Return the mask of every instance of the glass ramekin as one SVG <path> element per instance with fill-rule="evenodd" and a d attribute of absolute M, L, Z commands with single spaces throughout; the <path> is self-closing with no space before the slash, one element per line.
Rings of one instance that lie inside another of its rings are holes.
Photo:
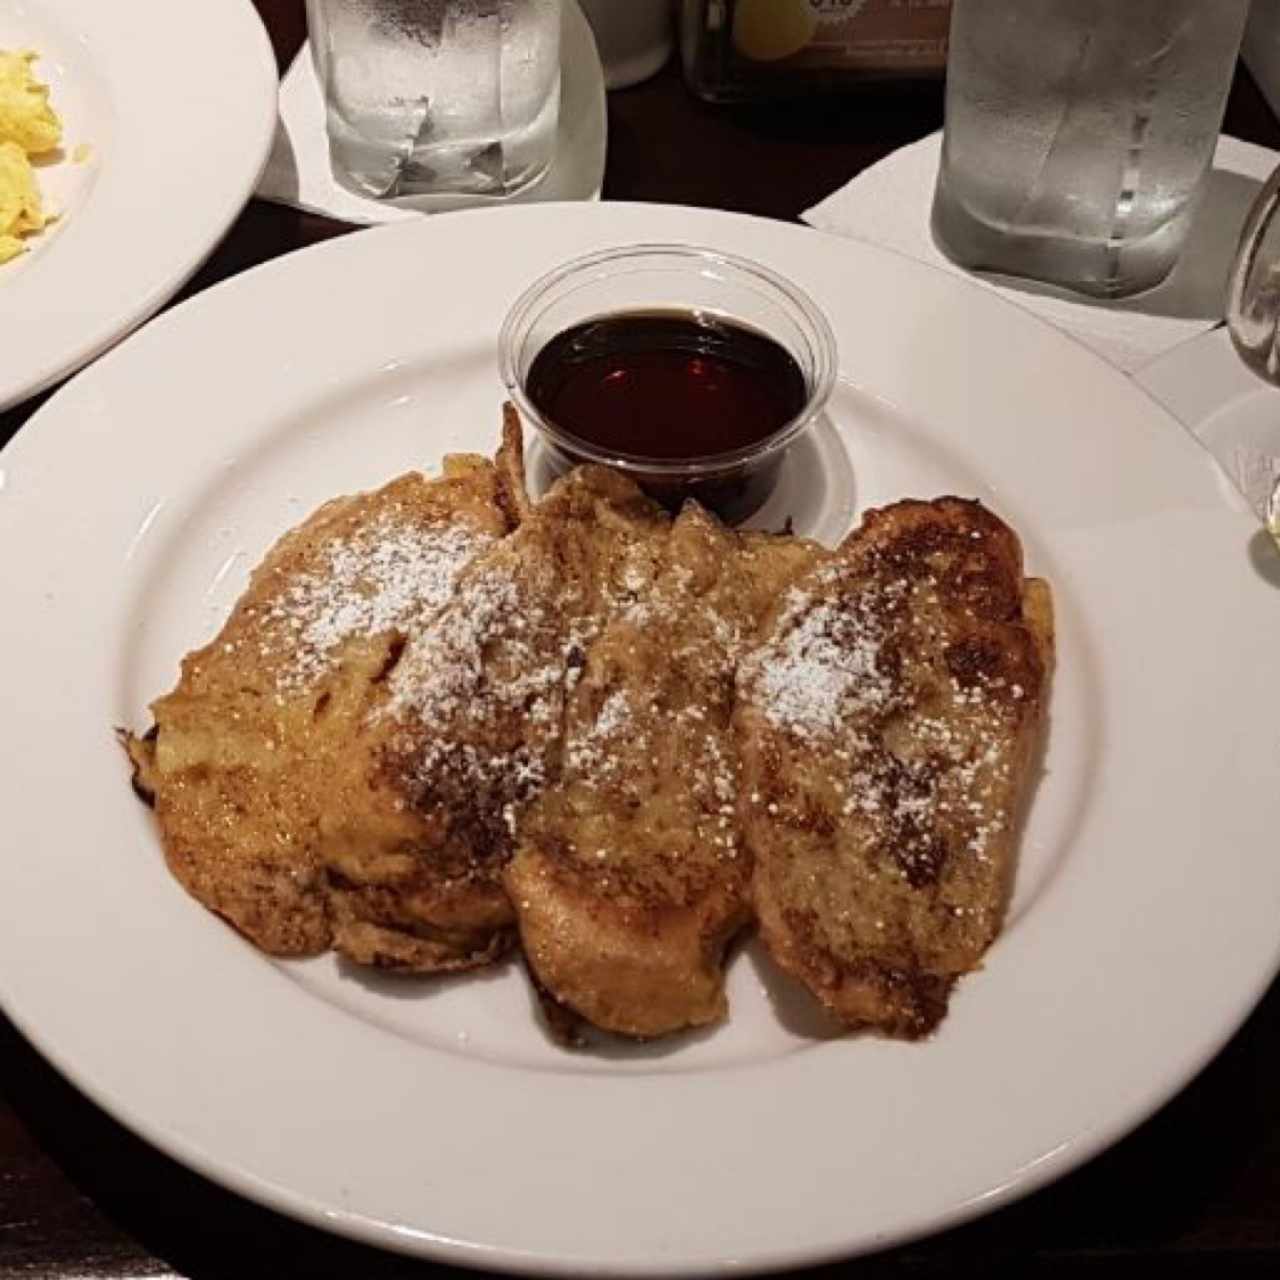
<path fill-rule="evenodd" d="M 674 510 L 690 496 L 732 523 L 742 520 L 759 507 L 773 488 L 786 450 L 822 412 L 834 383 L 837 361 L 834 335 L 822 312 L 801 289 L 762 265 L 717 250 L 677 244 L 645 244 L 597 252 L 568 262 L 536 280 L 515 301 L 499 333 L 500 374 L 523 419 L 539 433 L 557 469 L 583 462 L 603 463 L 626 473 L 656 499 Z M 733 451 L 675 459 L 608 451 L 561 428 L 534 405 L 526 391 L 526 378 L 537 355 L 551 338 L 580 323 L 630 312 L 684 312 L 734 322 L 767 335 L 789 352 L 804 376 L 807 397 L 800 411 L 765 438 Z"/>

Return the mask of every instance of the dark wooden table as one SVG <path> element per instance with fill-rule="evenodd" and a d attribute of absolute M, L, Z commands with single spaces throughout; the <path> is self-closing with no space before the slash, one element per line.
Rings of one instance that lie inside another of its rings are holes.
<path fill-rule="evenodd" d="M 1163 1277 L 1280 1275 L 1280 990 L 1276 985 L 1223 1053 L 1188 1089 L 1137 1132 L 1082 1170 L 1024 1201 L 976 1223 L 878 1257 L 810 1273 L 894 1277 L 1012 1273 L 1022 1276 L 1128 1277 L 1142 1263 Z M 275 1216 L 204 1181 L 138 1141 L 73 1089 L 0 1016 L 0 1278 L 180 1276 L 209 1280 L 261 1275 L 369 1277 L 443 1276 L 447 1271 L 353 1245 Z M 788 220 L 884 153 L 939 127 L 941 95 L 933 89 L 890 100 L 871 98 L 725 110 L 702 105 L 686 94 L 674 64 L 648 83 L 610 96 L 606 197 L 715 206 Z M 182 296 L 187 296 L 264 260 L 348 229 L 321 218 L 253 201 Z M 1268 146 L 1280 146 L 1280 128 L 1245 72 L 1232 89 L 1226 130 Z M 303 0 L 257 0 L 284 68 L 304 36 Z M 0 415 L 1 444 L 32 414 L 42 397 Z"/>

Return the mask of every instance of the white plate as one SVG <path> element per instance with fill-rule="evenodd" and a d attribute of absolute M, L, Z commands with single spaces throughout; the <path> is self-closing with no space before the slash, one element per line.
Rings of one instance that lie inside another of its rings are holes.
<path fill-rule="evenodd" d="M 986 291 L 865 244 L 728 214 L 647 206 L 571 204 L 461 213 L 344 238 L 260 267 L 169 312 L 60 391 L 1 455 L 0 544 L 24 549 L 0 562 L 0 711 L 12 744 L 0 782 L 6 854 L 0 862 L 0 1001 L 33 1043 L 100 1104 L 168 1153 L 244 1194 L 330 1230 L 453 1262 L 585 1274 L 687 1273 L 800 1263 L 887 1245 L 992 1208 L 1073 1167 L 1131 1128 L 1187 1081 L 1240 1024 L 1280 962 L 1280 736 L 1273 713 L 1280 593 L 1255 570 L 1252 519 L 1223 505 L 1209 458 L 1141 390 L 1068 339 Z M 812 291 L 838 333 L 843 374 L 823 428 L 790 458 L 783 497 L 801 527 L 834 537 L 869 503 L 946 491 L 981 496 L 1023 533 L 1031 568 L 1054 583 L 1061 639 L 1046 756 L 1022 852 L 1012 918 L 981 973 L 962 983 L 941 1031 L 927 1044 L 812 1038 L 793 992 L 749 951 L 731 969 L 732 1021 L 709 1034 L 645 1049 L 574 1055 L 546 1041 L 518 971 L 422 985 L 351 976 L 331 959 L 273 965 L 186 897 L 165 871 L 149 815 L 134 798 L 110 726 L 144 723 L 146 699 L 171 685 L 180 653 L 209 636 L 271 539 L 325 498 L 496 440 L 500 392 L 493 341 L 506 307 L 535 275 L 583 250 L 642 241 L 697 242 L 755 257 Z"/>
<path fill-rule="evenodd" d="M 266 169 L 257 189 L 258 196 L 357 224 L 374 225 L 472 206 L 565 200 L 594 200 L 600 197 L 605 165 L 607 125 L 604 75 L 590 25 L 576 3 L 567 0 L 563 7 L 561 46 L 561 99 L 554 161 L 542 179 L 511 197 L 484 197 L 457 195 L 411 195 L 382 200 L 364 197 L 342 186 L 333 176 L 326 133 L 324 100 L 309 44 L 304 44 L 283 79 L 280 94 L 280 120 Z"/>
<path fill-rule="evenodd" d="M 249 0 L 158 4 L 151 0 L 0 0 L 0 48 L 33 48 L 41 54 L 36 73 L 51 86 L 53 103 L 65 121 L 65 159 L 40 167 L 41 186 L 64 216 L 44 234 L 30 241 L 30 251 L 0 269 L 0 410 L 34 393 L 88 361 L 159 308 L 186 281 L 217 242 L 248 198 L 266 155 L 275 123 L 275 63 L 265 32 Z M 72 158 L 82 145 L 85 159 Z"/>

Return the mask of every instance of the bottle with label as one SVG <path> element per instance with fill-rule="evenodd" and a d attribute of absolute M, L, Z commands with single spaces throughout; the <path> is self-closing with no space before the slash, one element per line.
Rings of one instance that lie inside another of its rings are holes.
<path fill-rule="evenodd" d="M 681 48 L 686 82 L 697 95 L 712 101 L 738 101 L 866 85 L 939 78 L 945 69 L 951 0 L 681 0 Z"/>

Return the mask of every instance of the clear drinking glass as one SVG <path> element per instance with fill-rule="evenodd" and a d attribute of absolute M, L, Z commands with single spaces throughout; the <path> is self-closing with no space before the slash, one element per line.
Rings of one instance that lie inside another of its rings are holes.
<path fill-rule="evenodd" d="M 1168 275 L 1181 251 L 1214 150 L 1248 10 L 1248 0 L 953 0 L 943 152 L 933 210 L 933 229 L 941 249 L 963 266 L 1042 280 L 1095 296 L 1124 296 L 1153 287 Z"/>
<path fill-rule="evenodd" d="M 1276 169 L 1260 191 L 1244 224 L 1229 278 L 1227 302 L 1227 325 L 1234 347 L 1242 359 L 1258 376 L 1280 387 L 1280 212 L 1280 168 Z M 1272 458 L 1272 473 L 1276 476 L 1264 514 L 1268 530 L 1280 546 L 1280 457 Z"/>
<path fill-rule="evenodd" d="M 1280 385 L 1280 348 L 1278 344 L 1277 326 L 1280 321 L 1280 217 L 1280 168 L 1270 176 L 1255 200 L 1243 226 L 1229 281 L 1227 320 L 1234 346 L 1246 363 L 1263 378 Z"/>
<path fill-rule="evenodd" d="M 309 36 L 325 100 L 331 163 L 340 182 L 373 197 L 431 193 L 511 194 L 541 177 L 552 160 L 559 111 L 561 0 L 307 0 Z"/>

